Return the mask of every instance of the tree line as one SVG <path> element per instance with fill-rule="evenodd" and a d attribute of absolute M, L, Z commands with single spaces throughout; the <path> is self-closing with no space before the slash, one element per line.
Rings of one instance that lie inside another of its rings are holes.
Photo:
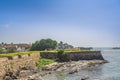
<path fill-rule="evenodd" d="M 54 49 L 58 50 L 71 49 L 73 48 L 73 46 L 68 44 L 69 43 L 63 43 L 62 41 L 58 42 L 55 40 L 49 38 L 47 39 L 42 39 L 38 41 L 36 41 L 33 43 L 31 49 L 30 47 L 30 51 L 34 51 L 39 50 L 37 51 L 42 50 L 56 50 Z M 4 49 L 6 48 L 2 47 L 4 44 L 8 44 L 3 42 L 1 43 L 0 44 L 0 54 L 3 53 L 10 53 L 17 52 L 16 49 L 11 47 L 11 48 Z M 12 44 L 13 44 L 13 43 L 12 42 Z"/>
<path fill-rule="evenodd" d="M 47 39 L 42 39 L 38 41 L 36 41 L 36 42 L 32 44 L 31 50 L 54 50 L 55 49 L 60 50 L 65 49 L 69 49 L 73 48 L 73 46 L 68 44 L 69 43 L 63 43 L 61 40 L 59 43 L 55 40 L 53 40 L 49 38 Z"/>

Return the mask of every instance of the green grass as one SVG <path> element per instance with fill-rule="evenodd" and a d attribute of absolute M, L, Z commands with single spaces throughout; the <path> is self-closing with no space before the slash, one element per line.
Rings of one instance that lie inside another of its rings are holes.
<path fill-rule="evenodd" d="M 36 66 L 41 66 L 39 67 L 43 66 L 56 62 L 52 59 L 50 59 L 40 58 L 38 62 L 37 61 Z"/>
<path fill-rule="evenodd" d="M 55 50 L 45 50 L 43 51 L 39 51 L 42 52 L 46 52 L 55 53 L 59 51 Z"/>
<path fill-rule="evenodd" d="M 0 54 L 0 58 L 5 57 L 11 57 L 9 56 L 13 57 L 12 56 L 22 55 L 29 54 L 38 53 L 40 51 L 29 51 L 27 52 L 20 52 L 10 53 L 4 54 Z"/>
<path fill-rule="evenodd" d="M 77 52 L 95 52 L 95 50 L 64 50 L 64 53 Z M 42 52 L 48 52 L 52 53 L 56 53 L 60 50 L 47 50 L 45 51 L 39 51 Z"/>
<path fill-rule="evenodd" d="M 46 52 L 50 53 L 48 52 L 53 53 L 57 53 L 59 51 L 57 50 L 47 50 L 49 51 L 43 50 L 45 51 L 34 51 L 22 52 L 9 53 L 5 54 L 0 54 L 0 58 L 4 57 L 8 57 L 12 56 L 10 57 L 20 55 L 31 54 L 41 52 Z M 92 50 L 93 51 L 87 50 L 64 50 L 64 54 L 66 54 L 72 52 L 95 52 Z"/>
<path fill-rule="evenodd" d="M 66 53 L 75 52 L 96 52 L 93 50 L 68 50 L 70 51 L 65 51 Z"/>

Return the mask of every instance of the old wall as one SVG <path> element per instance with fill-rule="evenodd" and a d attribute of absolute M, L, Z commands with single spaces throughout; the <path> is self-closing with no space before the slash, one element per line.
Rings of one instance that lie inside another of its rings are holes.
<path fill-rule="evenodd" d="M 74 61 L 79 60 L 104 60 L 104 59 L 100 51 L 93 51 L 91 52 L 73 52 L 69 53 L 68 58 L 70 60 L 76 60 Z"/>
<path fill-rule="evenodd" d="M 13 71 L 16 71 L 20 69 L 21 68 L 29 66 L 34 67 L 36 66 L 36 62 L 39 60 L 40 54 L 41 53 L 32 53 L 34 54 L 31 54 L 27 55 L 29 54 L 19 56 L 9 57 L 0 58 L 0 77 L 3 77 L 4 75 L 8 70 L 9 69 Z"/>
<path fill-rule="evenodd" d="M 56 59 L 57 57 L 57 52 L 42 52 L 40 53 L 41 57 L 49 59 Z"/>
<path fill-rule="evenodd" d="M 68 56 L 62 57 L 66 59 L 66 61 L 71 60 L 75 61 L 80 60 L 104 60 L 104 59 L 100 51 L 89 51 L 85 52 L 71 52 L 66 55 Z M 42 52 L 41 55 L 41 57 L 51 59 L 56 59 L 57 57 L 57 52 L 53 53 L 49 52 Z"/>
<path fill-rule="evenodd" d="M 0 58 L 0 77 L 3 77 L 4 75 L 8 70 L 9 69 L 13 71 L 15 71 L 19 70 L 19 69 L 24 67 L 31 66 L 35 67 L 36 65 L 36 63 L 39 59 L 39 57 L 47 58 L 52 59 L 56 59 L 58 58 L 57 53 L 58 52 L 52 53 L 54 52 L 43 52 L 39 53 L 35 53 L 28 55 L 27 54 L 25 55 L 10 57 L 8 57 Z M 102 55 L 100 51 L 91 51 L 93 52 L 89 51 L 91 52 L 74 52 L 68 53 L 65 59 L 66 61 L 69 60 L 94 60 L 92 59 L 99 60 L 104 60 Z"/>

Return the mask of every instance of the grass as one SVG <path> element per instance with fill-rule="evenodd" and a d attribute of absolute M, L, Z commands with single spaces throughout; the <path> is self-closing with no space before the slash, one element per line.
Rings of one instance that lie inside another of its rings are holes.
<path fill-rule="evenodd" d="M 64 53 L 77 52 L 95 52 L 95 50 L 64 50 Z M 43 51 L 39 51 L 42 52 L 48 52 L 52 53 L 56 53 L 60 50 L 45 50 Z"/>
<path fill-rule="evenodd" d="M 46 52 L 55 53 L 59 51 L 55 50 L 45 50 L 43 51 L 39 51 L 42 52 Z"/>
<path fill-rule="evenodd" d="M 40 58 L 38 62 L 37 61 L 36 66 L 40 66 L 41 67 L 55 62 L 53 59 L 50 59 Z"/>
<path fill-rule="evenodd" d="M 70 51 L 65 51 L 66 53 L 75 52 L 96 52 L 93 50 L 68 50 Z"/>
<path fill-rule="evenodd" d="M 59 51 L 57 50 L 46 50 L 48 51 L 45 50 L 43 51 L 34 51 L 22 52 L 9 53 L 5 54 L 0 54 L 0 58 L 5 57 L 9 57 L 12 56 L 10 57 L 20 55 L 31 54 L 39 52 L 44 52 L 57 53 Z M 92 50 L 93 51 L 87 50 L 64 50 L 64 54 L 66 54 L 72 52 L 95 52 Z"/>
<path fill-rule="evenodd" d="M 29 51 L 27 52 L 20 52 L 10 53 L 4 54 L 0 54 L 0 58 L 5 57 L 11 57 L 9 56 L 13 57 L 12 56 L 22 55 L 29 54 L 38 53 L 40 51 Z"/>

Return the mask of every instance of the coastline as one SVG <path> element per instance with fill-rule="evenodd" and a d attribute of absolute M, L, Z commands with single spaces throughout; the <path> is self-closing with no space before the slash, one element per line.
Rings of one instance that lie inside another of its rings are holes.
<path fill-rule="evenodd" d="M 53 74 L 50 72 L 55 71 L 63 71 L 68 73 L 66 74 L 72 74 L 76 73 L 80 70 L 88 68 L 93 68 L 91 67 L 100 66 L 98 65 L 103 64 L 109 62 L 105 60 L 80 60 L 78 61 L 63 62 L 57 62 L 47 65 L 43 67 L 41 67 L 34 69 L 30 70 L 30 69 L 25 70 L 21 70 L 19 74 L 21 76 L 17 76 L 20 78 L 14 80 L 43 80 L 42 77 L 48 74 Z"/>
<path fill-rule="evenodd" d="M 23 60 L 26 60 L 26 57 L 27 59 L 28 57 L 27 62 L 31 63 L 30 64 L 24 66 L 17 69 L 16 70 L 15 72 L 10 69 L 11 70 L 7 71 L 3 79 L 4 80 L 44 80 L 41 78 L 48 74 L 53 74 L 51 73 L 56 71 L 63 72 L 64 72 L 68 74 L 73 74 L 78 72 L 83 69 L 91 68 L 97 66 L 101 65 L 100 64 L 106 63 L 109 61 L 106 61 L 103 57 L 101 53 L 101 51 L 88 51 L 72 52 L 67 52 L 67 53 L 63 51 L 64 52 L 57 52 L 59 53 L 53 52 L 55 53 L 47 52 L 42 52 L 37 54 L 31 55 L 25 55 L 20 57 L 22 58 L 17 58 L 17 62 L 19 61 L 23 63 Z M 35 62 L 41 60 L 40 57 L 47 59 L 50 59 L 55 60 L 57 61 L 48 65 L 43 65 L 44 62 L 47 62 L 43 60 L 43 62 L 38 62 L 42 64 L 41 67 L 36 66 Z M 18 65 L 18 63 L 16 63 L 16 57 L 14 61 L 14 57 L 13 56 L 13 60 L 16 65 Z M 34 63 L 32 66 L 31 62 L 32 63 Z M 24 62 L 25 64 L 27 63 L 25 62 Z M 15 65 L 14 67 L 16 67 Z M 12 69 L 14 69 L 13 67 Z M 33 57 L 34 56 L 36 57 Z M 56 60 L 57 59 L 59 60 Z M 31 61 L 32 59 L 32 62 Z"/>
<path fill-rule="evenodd" d="M 103 63 L 107 63 L 109 61 L 103 60 L 80 60 L 78 61 L 63 62 L 57 62 L 47 65 L 43 67 L 42 66 L 42 70 L 49 71 L 64 71 L 77 70 L 78 71 L 85 68 L 92 67 L 96 65 L 103 64 Z"/>

